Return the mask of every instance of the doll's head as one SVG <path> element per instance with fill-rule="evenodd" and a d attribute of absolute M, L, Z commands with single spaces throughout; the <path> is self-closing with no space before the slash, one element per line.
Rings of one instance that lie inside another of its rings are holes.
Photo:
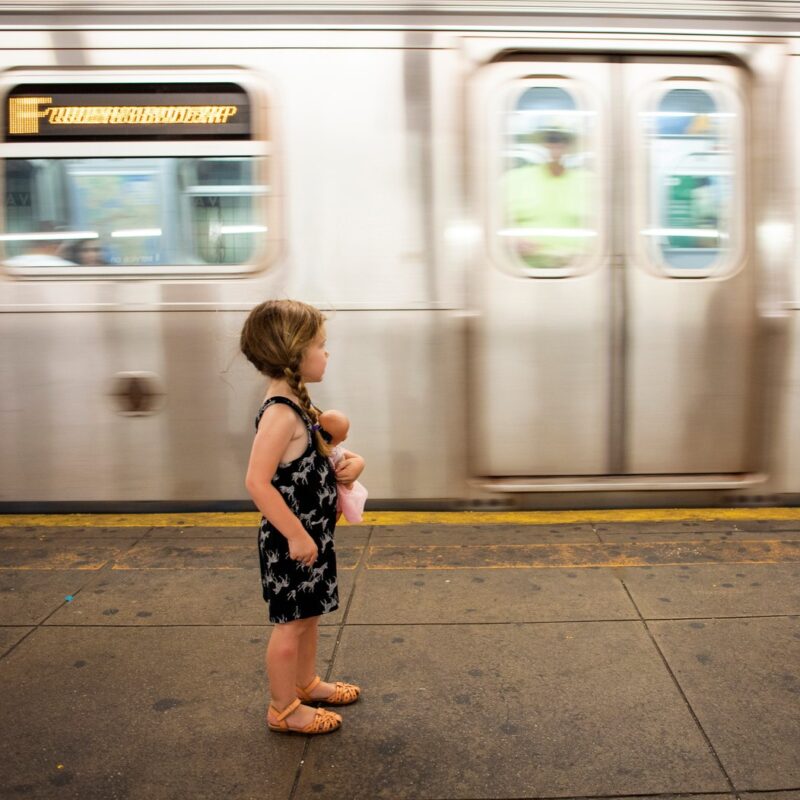
<path fill-rule="evenodd" d="M 345 414 L 336 410 L 328 410 L 319 414 L 319 423 L 324 430 L 331 436 L 331 445 L 336 446 L 340 444 L 346 439 L 349 429 L 349 420 Z"/>

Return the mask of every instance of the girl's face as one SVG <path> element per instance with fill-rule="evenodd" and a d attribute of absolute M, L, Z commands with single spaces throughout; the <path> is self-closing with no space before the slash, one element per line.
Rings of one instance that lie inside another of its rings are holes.
<path fill-rule="evenodd" d="M 309 345 L 304 354 L 300 366 L 300 372 L 304 382 L 308 383 L 321 381 L 325 371 L 329 354 L 326 349 L 326 335 L 325 328 L 322 327 L 313 342 Z"/>

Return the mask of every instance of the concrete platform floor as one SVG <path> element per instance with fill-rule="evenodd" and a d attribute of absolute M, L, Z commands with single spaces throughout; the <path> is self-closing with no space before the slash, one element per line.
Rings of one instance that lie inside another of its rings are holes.
<path fill-rule="evenodd" d="M 360 682 L 364 692 L 361 702 L 343 710 L 343 730 L 324 738 L 270 735 L 263 721 L 268 696 L 262 657 L 270 629 L 259 590 L 255 517 L 240 514 L 170 518 L 0 518 L 0 797 L 145 800 L 219 798 L 271 800 L 477 800 L 481 798 L 644 798 L 800 800 L 800 514 L 754 511 L 661 513 L 585 512 L 577 520 L 545 514 L 384 517 L 384 523 L 337 530 L 342 605 L 321 626 L 320 669 L 325 676 Z"/>

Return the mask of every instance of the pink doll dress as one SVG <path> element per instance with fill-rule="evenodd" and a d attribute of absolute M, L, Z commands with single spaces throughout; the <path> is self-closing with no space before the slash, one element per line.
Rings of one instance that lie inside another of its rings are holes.
<path fill-rule="evenodd" d="M 337 512 L 341 512 L 348 522 L 361 523 L 363 516 L 363 512 L 368 494 L 367 489 L 356 480 L 351 486 L 347 487 L 337 481 Z M 341 461 L 343 454 L 343 447 L 339 445 L 332 450 L 330 458 L 334 467 Z"/>

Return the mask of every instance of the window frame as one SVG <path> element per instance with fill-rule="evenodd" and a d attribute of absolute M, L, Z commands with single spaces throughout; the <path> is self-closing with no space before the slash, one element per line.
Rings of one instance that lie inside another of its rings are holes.
<path fill-rule="evenodd" d="M 267 188 L 265 192 L 253 196 L 253 217 L 264 222 L 268 232 L 255 247 L 249 260 L 240 264 L 186 264 L 147 266 L 119 265 L 89 266 L 13 266 L 4 263 L 5 251 L 4 242 L 0 237 L 0 275 L 25 280 L 123 279 L 240 277 L 266 270 L 275 263 L 282 246 L 279 176 L 274 135 L 275 125 L 269 114 L 272 107 L 268 88 L 250 72 L 236 69 L 203 67 L 152 70 L 120 68 L 67 70 L 13 70 L 0 77 L 0 123 L 5 131 L 8 95 L 14 87 L 23 84 L 151 84 L 155 82 L 178 83 L 235 84 L 245 92 L 249 102 L 251 118 L 251 138 L 246 140 L 183 139 L 148 141 L 121 139 L 101 142 L 81 141 L 4 142 L 0 170 L 0 190 L 5 198 L 6 162 L 17 159 L 124 158 L 158 158 L 249 157 L 254 159 L 254 183 Z M 0 236 L 5 235 L 6 213 L 0 216 Z"/>
<path fill-rule="evenodd" d="M 486 170 L 490 172 L 487 229 L 491 261 L 499 270 L 515 277 L 538 279 L 559 279 L 585 275 L 598 270 L 603 262 L 607 239 L 607 199 L 603 189 L 605 182 L 606 160 L 603 155 L 606 151 L 604 122 L 599 104 L 593 102 L 579 79 L 567 75 L 529 74 L 508 78 L 494 90 L 488 112 L 490 152 Z M 505 226 L 504 199 L 501 188 L 504 171 L 508 115 L 513 112 L 520 97 L 530 88 L 556 88 L 567 92 L 575 102 L 577 112 L 595 116 L 595 123 L 584 135 L 583 141 L 592 145 L 593 169 L 591 195 L 595 210 L 588 221 L 594 224 L 594 245 L 566 267 L 550 267 L 538 268 L 525 265 L 521 259 L 514 257 L 509 247 L 503 245 L 500 232 Z"/>
<path fill-rule="evenodd" d="M 746 260 L 747 238 L 747 192 L 746 115 L 747 106 L 739 92 L 726 83 L 713 78 L 680 76 L 672 78 L 666 77 L 658 79 L 646 90 L 640 101 L 631 105 L 635 146 L 634 190 L 635 196 L 632 250 L 640 267 L 655 275 L 675 279 L 698 280 L 730 277 L 742 269 Z M 731 150 L 730 163 L 730 184 L 732 197 L 728 230 L 729 246 L 708 268 L 678 268 L 669 264 L 658 243 L 652 244 L 646 231 L 659 224 L 652 201 L 652 159 L 650 153 L 651 138 L 648 134 L 647 116 L 659 110 L 659 106 L 666 94 L 679 89 L 699 90 L 709 94 L 717 106 L 717 113 L 733 116 L 733 123 L 728 133 Z"/>

